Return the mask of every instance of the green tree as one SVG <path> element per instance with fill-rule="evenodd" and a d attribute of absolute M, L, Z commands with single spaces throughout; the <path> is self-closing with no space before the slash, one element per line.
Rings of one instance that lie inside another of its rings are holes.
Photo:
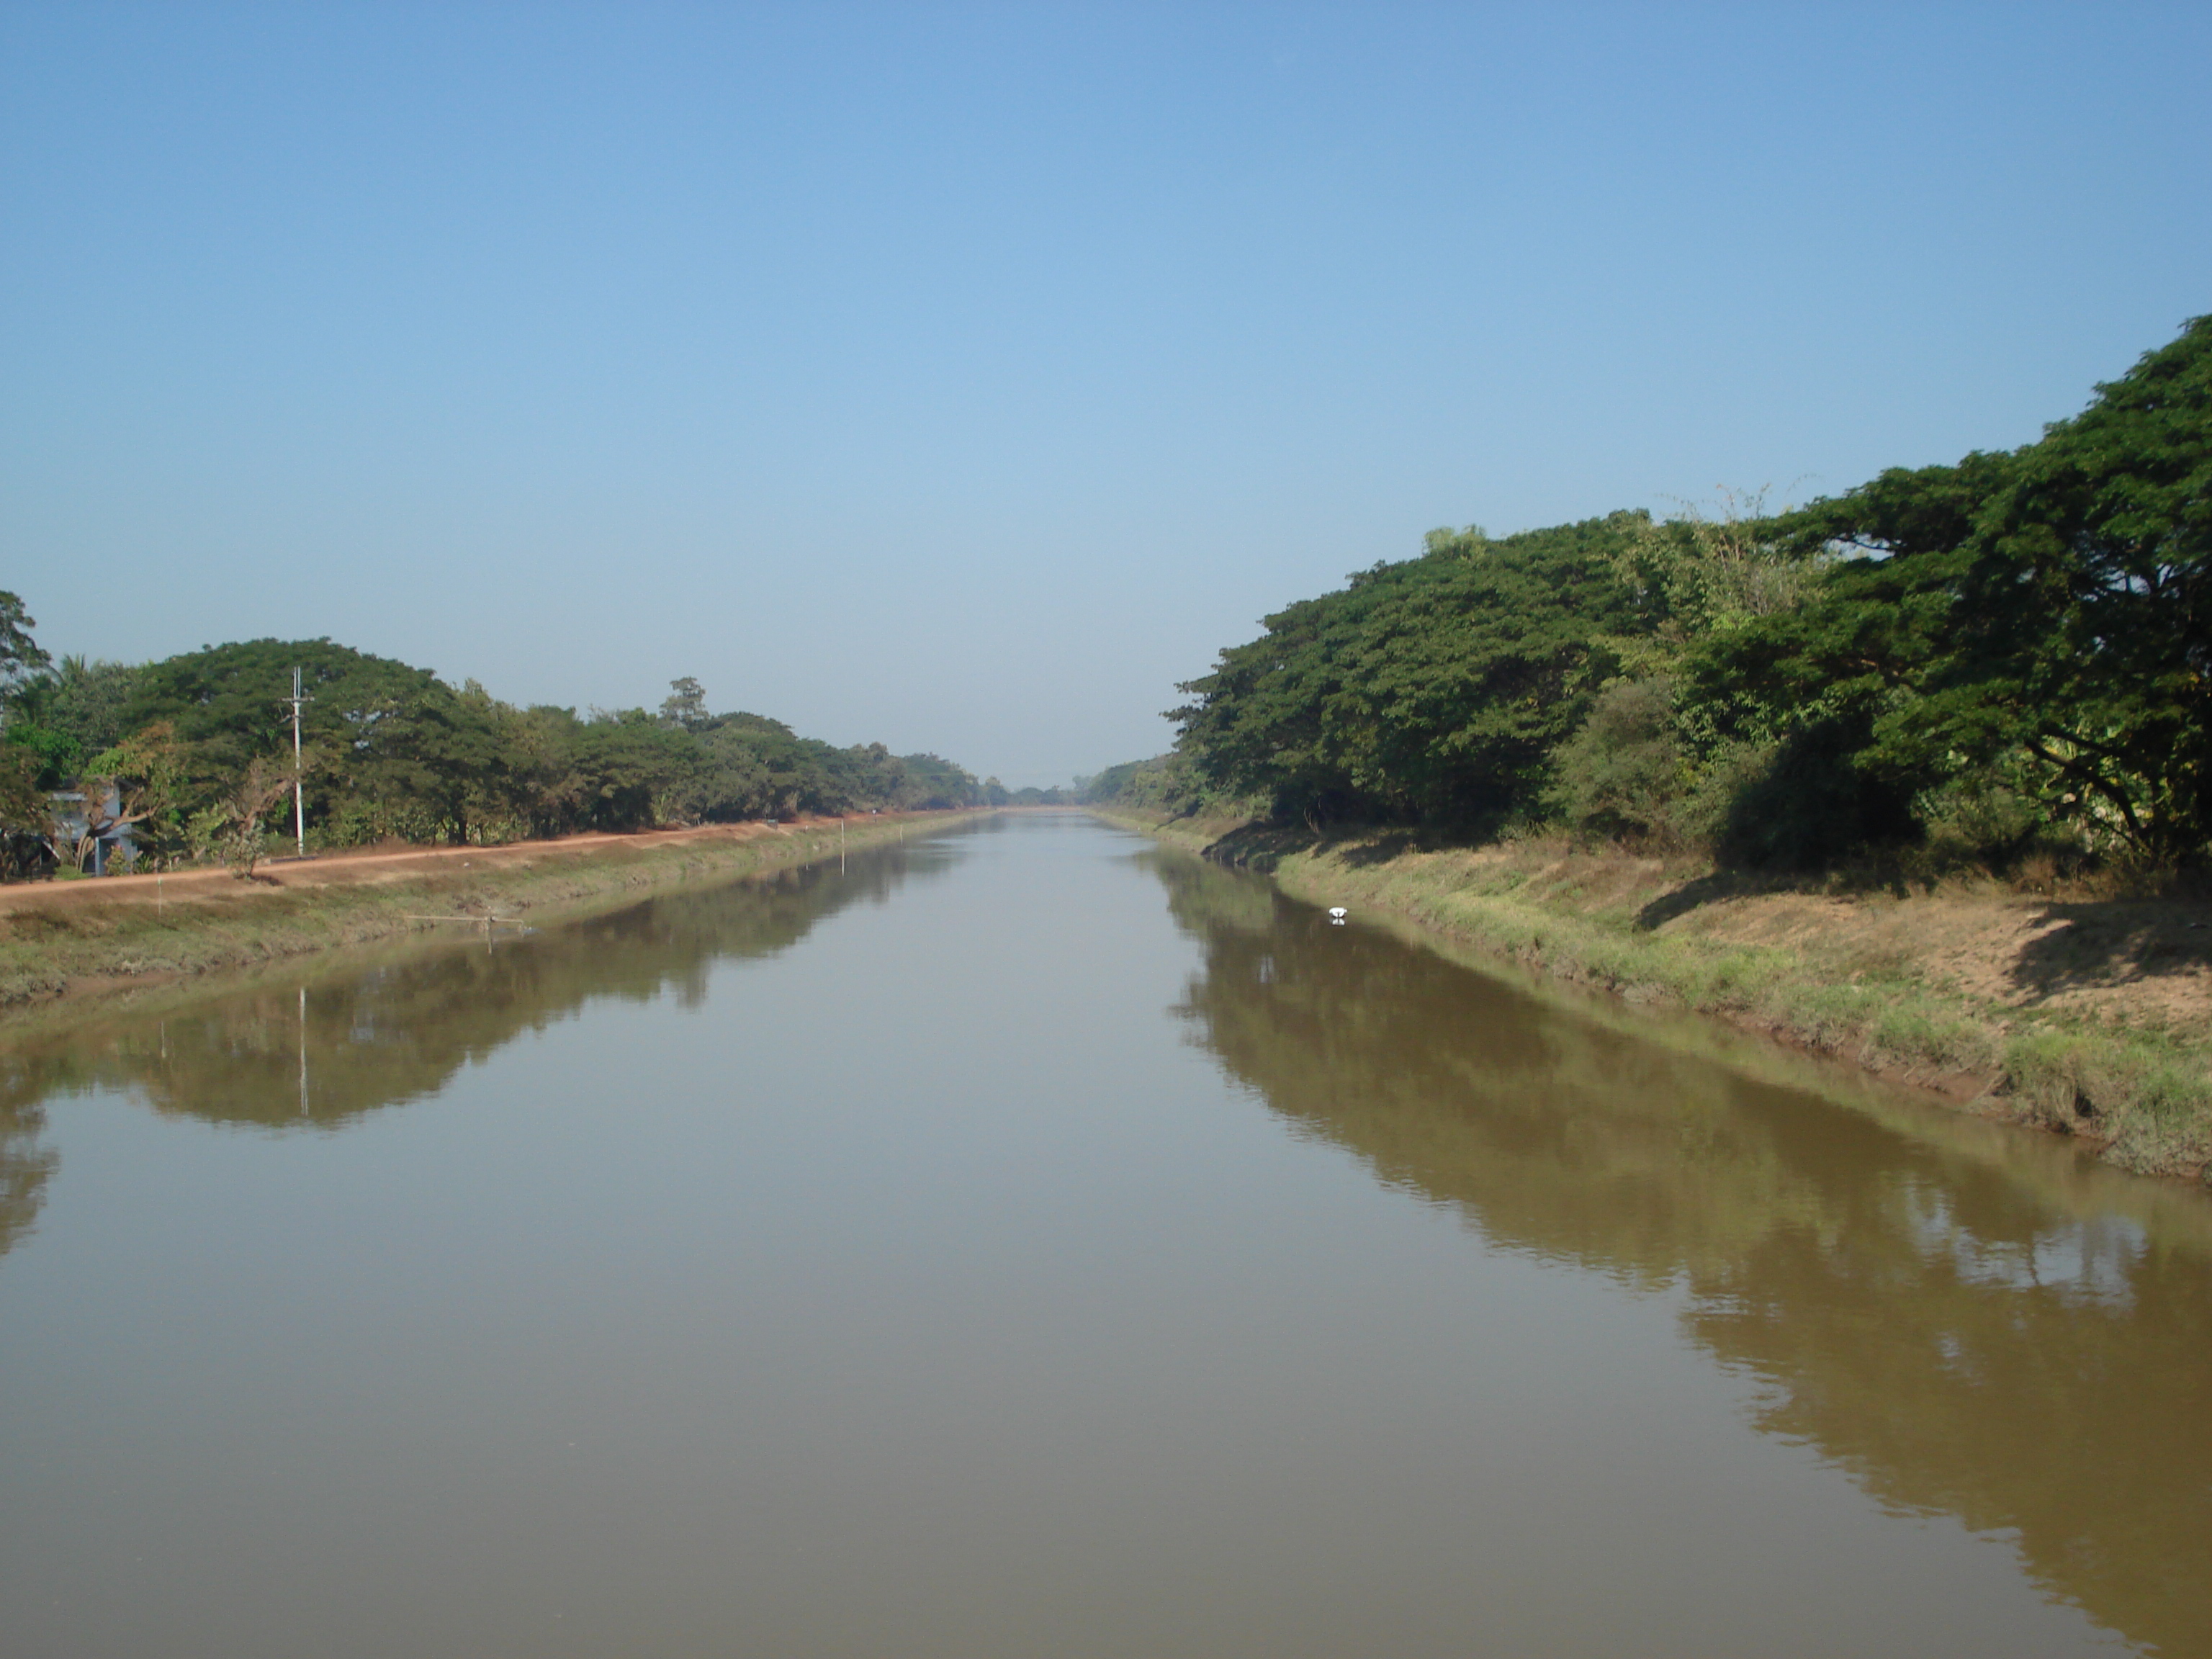
<path fill-rule="evenodd" d="M 1266 799 L 1274 812 L 1317 823 L 1330 817 L 1429 818 L 1475 824 L 1534 808 L 1549 781 L 1552 751 L 1582 720 L 1599 685 L 1619 667 L 1618 639 L 1638 626 L 1622 562 L 1649 519 L 1636 513 L 1492 540 L 1478 531 L 1432 533 L 1423 557 L 1355 574 L 1346 588 L 1269 617 L 1261 639 L 1224 652 L 1213 672 L 1182 688 L 1194 700 L 1171 714 L 1181 727 L 1180 747 L 1205 787 Z"/>
<path fill-rule="evenodd" d="M 4 727 L 9 793 L 18 792 L 17 775 L 21 775 L 21 790 L 36 792 L 42 802 L 46 792 L 58 787 L 74 772 L 81 747 L 48 720 L 56 687 L 48 653 L 37 645 L 31 631 L 36 624 L 16 594 L 0 591 L 0 727 Z M 27 830 L 32 812 L 18 805 L 12 811 Z"/>
<path fill-rule="evenodd" d="M 1839 553 L 1799 609 L 1716 635 L 1691 653 L 1689 688 L 1715 738 L 1768 743 L 1775 750 L 1773 781 L 1745 798 L 1737 841 L 1751 856 L 1815 862 L 1855 841 L 1911 839 L 1945 790 L 2002 779 L 2039 803 L 2044 820 L 2107 846 L 2166 862 L 2201 854 L 2212 839 L 2212 720 L 2205 678 L 2212 666 L 2212 319 L 2200 319 L 2039 441 L 2008 455 L 1971 454 L 1955 466 L 1891 471 L 1857 489 L 1785 516 L 1775 528 L 1800 547 Z"/>
<path fill-rule="evenodd" d="M 31 750 L 0 744 L 0 880 L 16 881 L 49 872 L 56 861 L 57 830 L 48 793 L 40 783 L 40 759 Z"/>
<path fill-rule="evenodd" d="M 31 630 L 37 625 L 17 594 L 0 591 L 0 697 L 10 694 L 22 680 L 48 667 L 51 659 L 37 644 Z"/>
<path fill-rule="evenodd" d="M 695 732 L 705 729 L 710 720 L 703 689 L 697 678 L 684 677 L 671 682 L 671 695 L 660 705 L 660 718 L 665 723 Z"/>
<path fill-rule="evenodd" d="M 1620 678 L 1599 691 L 1583 725 L 1560 746 L 1556 757 L 1556 776 L 1547 803 L 1580 827 L 1606 834 L 1677 838 L 1689 827 L 1682 821 L 1681 808 L 1694 782 L 1689 761 L 1677 734 L 1672 688 L 1666 680 Z"/>
<path fill-rule="evenodd" d="M 907 811 L 952 809 L 980 804 L 984 799 L 984 785 L 957 763 L 931 753 L 919 753 L 897 757 L 896 788 L 890 799 L 873 803 Z"/>
<path fill-rule="evenodd" d="M 775 811 L 775 791 L 769 763 L 757 733 L 736 726 L 718 726 L 698 738 L 700 763 L 695 786 L 695 809 L 700 817 L 710 822 L 734 822 L 763 818 Z"/>
<path fill-rule="evenodd" d="M 2121 380 L 2100 386 L 2090 407 L 2020 453 L 2011 477 L 1974 523 L 1953 637 L 1918 708 L 1887 718 L 1877 735 L 1882 754 L 1923 769 L 1941 751 L 1983 759 L 2015 743 L 2045 769 L 2046 793 L 2068 816 L 2113 835 L 2142 854 L 2168 860 L 2198 853 L 2212 842 L 2212 316 L 2193 319 L 2172 343 L 2145 355 Z"/>
<path fill-rule="evenodd" d="M 290 716 L 283 702 L 298 665 L 309 698 L 301 720 L 304 738 L 325 758 L 307 799 L 308 823 L 334 825 L 342 841 L 396 834 L 416 840 L 468 838 L 476 787 L 496 760 L 495 726 L 482 707 L 471 707 L 428 671 L 320 640 L 302 641 L 262 640 L 207 648 L 144 666 L 119 717 L 129 730 L 167 720 L 185 749 L 184 792 L 200 808 L 226 799 L 254 760 L 290 764 Z"/>
<path fill-rule="evenodd" d="M 641 708 L 599 715 L 583 725 L 576 752 L 576 764 L 584 781 L 589 824 L 598 830 L 625 831 L 652 828 L 678 818 L 697 768 L 696 745 L 688 732 L 667 726 Z"/>
<path fill-rule="evenodd" d="M 84 798 L 84 827 L 70 854 L 77 870 L 86 868 L 97 842 L 143 826 L 170 813 L 178 805 L 183 771 L 181 753 L 168 724 L 157 723 L 89 759 L 79 778 L 79 788 Z"/>
<path fill-rule="evenodd" d="M 126 736 L 125 712 L 136 690 L 140 671 L 138 665 L 109 661 L 89 661 L 82 655 L 64 656 L 54 672 L 52 688 L 44 718 L 47 723 L 67 735 L 84 755 L 95 755 L 113 747 Z"/>
<path fill-rule="evenodd" d="M 273 808 L 294 790 L 294 780 L 289 763 L 256 755 L 220 796 L 208 813 L 216 849 L 234 876 L 249 879 L 266 851 L 267 834 L 264 823 Z"/>

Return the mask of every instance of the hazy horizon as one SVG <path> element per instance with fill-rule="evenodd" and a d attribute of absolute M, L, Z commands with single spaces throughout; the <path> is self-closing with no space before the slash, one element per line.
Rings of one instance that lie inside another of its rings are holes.
<path fill-rule="evenodd" d="M 326 636 L 527 702 L 653 707 L 677 675 L 813 737 L 937 751 L 1012 786 L 1051 783 L 1165 748 L 1175 690 L 1272 611 L 1468 522 L 1499 532 L 1767 485 L 1778 500 L 1844 490 L 1880 470 L 2026 443 L 2212 302 L 2212 119 L 2188 64 L 2212 60 L 2212 12 L 2027 6 L 1876 9 L 1209 8 L 55 8 L 0 6 L 0 296 L 10 324 L 0 432 L 0 586 L 22 595 L 47 650 L 137 660 L 236 639 Z"/>

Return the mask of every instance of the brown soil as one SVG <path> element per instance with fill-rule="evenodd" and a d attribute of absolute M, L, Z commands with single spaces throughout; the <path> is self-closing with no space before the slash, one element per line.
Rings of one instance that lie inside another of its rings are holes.
<path fill-rule="evenodd" d="M 2145 901 L 2067 902 L 2009 897 L 1949 897 L 1929 902 L 1874 902 L 1773 896 L 1713 918 L 1703 929 L 1711 937 L 1800 942 L 1814 957 L 1843 944 L 1862 957 L 1916 961 L 1930 982 L 1948 983 L 1967 996 L 2011 1006 L 2069 1009 L 2108 1020 L 2129 1020 L 2175 1027 L 2212 1025 L 2212 919 L 2203 904 Z"/>

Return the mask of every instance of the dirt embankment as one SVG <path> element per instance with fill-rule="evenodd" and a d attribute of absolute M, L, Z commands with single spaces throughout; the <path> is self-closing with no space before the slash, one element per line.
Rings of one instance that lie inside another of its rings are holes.
<path fill-rule="evenodd" d="M 945 827 L 972 814 L 926 812 L 703 827 L 629 835 L 589 835 L 492 848 L 378 848 L 264 864 L 247 880 L 220 869 L 0 886 L 0 1014 L 58 996 L 252 963 L 430 928 L 542 921 L 676 882 L 781 867 Z"/>
<path fill-rule="evenodd" d="M 1407 834 L 1370 833 L 1323 836 L 1246 824 L 1171 823 L 1116 815 L 1121 822 L 1273 876 L 1294 896 L 1392 912 L 1492 953 L 1638 1001 L 1680 1005 L 1948 1095 L 1978 1110 L 2090 1139 L 2113 1162 L 2138 1171 L 2212 1179 L 2212 906 L 2194 898 L 2026 895 L 1987 879 L 1856 887 L 1762 879 L 1546 836 L 1477 848 L 1432 845 Z"/>
<path fill-rule="evenodd" d="M 198 868 L 166 874 L 118 876 L 94 880 L 52 880 L 0 886 L 0 915 L 77 914 L 88 906 L 121 912 L 137 907 L 193 902 L 225 906 L 251 902 L 276 893 L 324 887 L 390 884 L 447 867 L 537 867 L 550 860 L 568 859 L 617 847 L 636 854 L 696 843 L 753 840 L 786 833 L 795 826 L 748 824 L 708 826 L 629 835 L 593 834 L 493 847 L 379 846 L 313 854 L 304 860 L 281 857 L 264 860 L 252 877 L 242 878 L 221 867 Z"/>

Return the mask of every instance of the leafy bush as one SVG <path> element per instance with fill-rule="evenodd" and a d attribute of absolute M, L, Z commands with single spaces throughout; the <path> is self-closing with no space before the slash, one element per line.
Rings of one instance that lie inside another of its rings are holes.
<path fill-rule="evenodd" d="M 1676 734 L 1671 685 L 1662 678 L 1616 680 L 1598 694 L 1584 722 L 1560 747 L 1555 757 L 1556 776 L 1545 803 L 1579 828 L 1604 834 L 1674 838 L 1680 834 L 1682 806 L 1692 780 L 1688 761 Z"/>

